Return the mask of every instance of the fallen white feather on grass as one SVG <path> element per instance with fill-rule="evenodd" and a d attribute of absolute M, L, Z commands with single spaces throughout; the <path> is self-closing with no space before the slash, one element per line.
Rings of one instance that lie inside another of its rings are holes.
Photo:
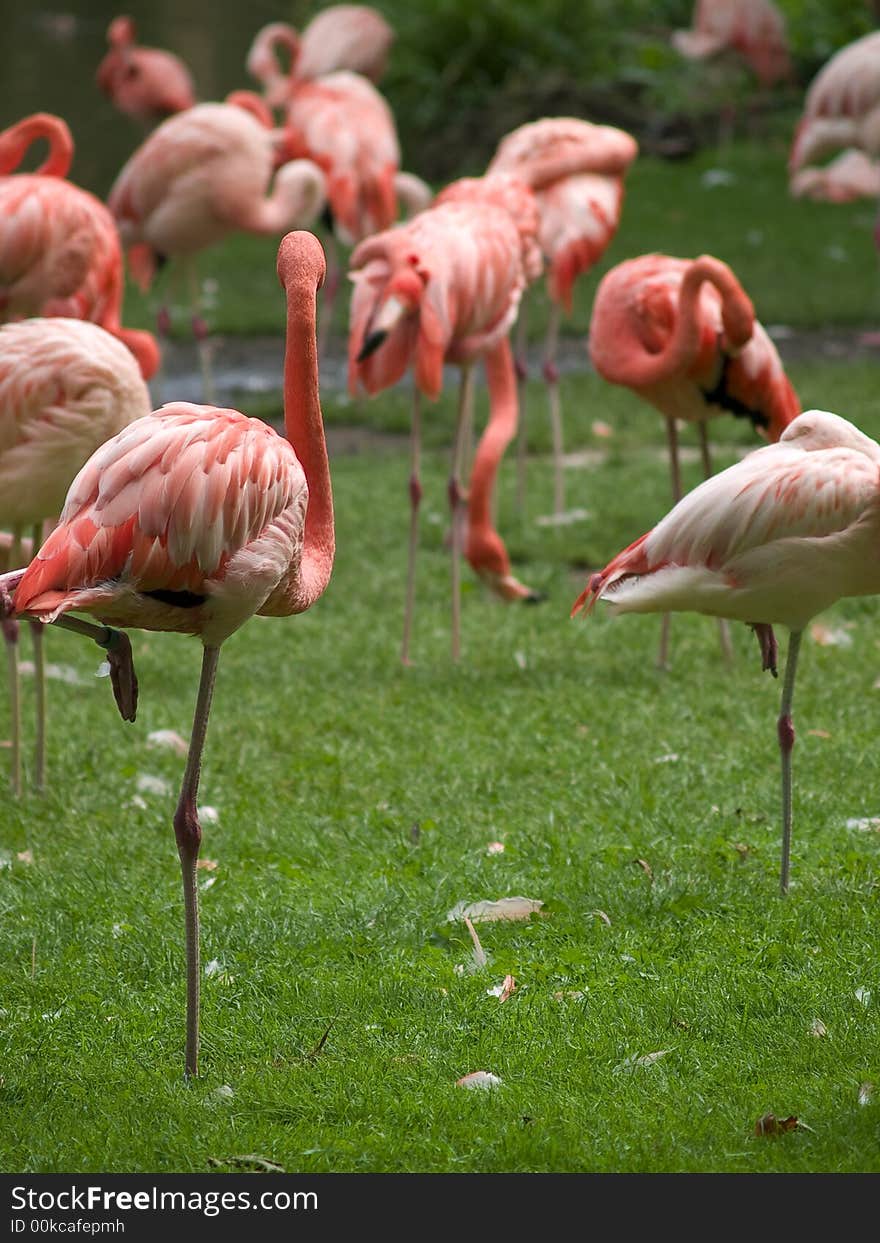
<path fill-rule="evenodd" d="M 182 756 L 186 756 L 188 752 L 188 743 L 182 736 L 172 729 L 162 729 L 150 732 L 147 737 L 147 749 L 169 749 Z"/>
<path fill-rule="evenodd" d="M 517 896 L 513 896 L 491 901 L 487 900 L 473 903 L 460 902 L 447 913 L 447 920 L 451 922 L 466 919 L 476 922 L 482 922 L 506 920 L 526 920 L 534 913 L 539 912 L 544 905 L 543 901 Z"/>
<path fill-rule="evenodd" d="M 493 1088 L 501 1085 L 502 1081 L 499 1077 L 490 1072 L 479 1070 L 465 1075 L 456 1081 L 456 1086 L 462 1087 L 468 1089 L 480 1089 L 484 1090 Z"/>

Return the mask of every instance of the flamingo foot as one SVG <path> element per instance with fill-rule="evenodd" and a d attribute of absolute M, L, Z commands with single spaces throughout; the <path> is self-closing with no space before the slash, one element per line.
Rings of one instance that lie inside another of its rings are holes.
<path fill-rule="evenodd" d="M 770 671 L 774 678 L 778 677 L 777 663 L 778 659 L 778 645 L 771 625 L 764 623 L 756 623 L 751 626 L 757 638 L 761 653 L 762 663 L 762 671 Z"/>
<path fill-rule="evenodd" d="M 122 719 L 131 722 L 135 721 L 138 697 L 138 682 L 134 666 L 130 641 L 127 635 L 120 631 L 109 630 L 109 639 L 101 645 L 106 649 L 114 697 Z"/>

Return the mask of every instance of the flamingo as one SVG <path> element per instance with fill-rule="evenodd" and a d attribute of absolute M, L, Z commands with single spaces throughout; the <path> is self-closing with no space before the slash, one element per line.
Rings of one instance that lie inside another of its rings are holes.
<path fill-rule="evenodd" d="M 548 263 L 547 290 L 551 305 L 544 347 L 543 374 L 547 387 L 553 442 L 554 474 L 554 511 L 559 516 L 565 508 L 562 421 L 557 360 L 561 315 L 572 312 L 573 286 L 578 276 L 590 270 L 601 258 L 617 231 L 622 207 L 625 174 L 639 151 L 636 141 L 625 131 L 572 118 L 546 118 L 517 128 L 502 140 L 487 172 L 507 172 L 530 180 L 536 167 L 542 168 L 543 187 L 537 191 L 540 247 Z M 546 177 L 546 162 L 559 154 L 581 150 L 583 154 L 580 166 L 549 181 Z M 520 423 L 519 496 L 522 504 L 525 482 L 525 433 L 522 419 Z M 521 379 L 525 378 L 526 317 L 523 309 L 520 319 L 519 367 Z M 610 159 L 612 171 L 603 172 Z"/>
<path fill-rule="evenodd" d="M 401 209 L 410 217 L 428 205 L 433 193 L 420 178 L 400 170 L 401 157 L 394 118 L 386 101 L 369 79 L 345 68 L 313 78 L 298 73 L 299 38 L 293 28 L 277 21 L 257 34 L 247 57 L 247 71 L 264 85 L 267 105 L 284 109 L 289 155 L 314 161 L 326 176 L 328 230 L 325 242 L 328 260 L 328 275 L 323 294 L 325 307 L 319 342 L 321 352 L 340 284 L 341 271 L 336 242 L 347 248 L 392 225 Z M 275 49 L 281 47 L 290 53 L 290 68 L 286 74 L 280 70 Z"/>
<path fill-rule="evenodd" d="M 682 499 L 677 420 L 697 424 L 705 478 L 712 473 L 706 421 L 725 412 L 748 419 L 759 433 L 772 443 L 800 412 L 799 400 L 785 373 L 778 352 L 761 324 L 755 318 L 752 302 L 727 264 L 707 254 L 692 261 L 652 253 L 618 264 L 603 277 L 596 292 L 589 331 L 589 354 L 596 371 L 606 380 L 629 388 L 665 415 L 674 503 Z M 664 619 L 657 665 L 666 668 L 668 655 L 668 618 Z M 729 656 L 729 641 L 722 627 L 722 645 Z"/>
<path fill-rule="evenodd" d="M 136 45 L 136 25 L 130 16 L 117 16 L 110 24 L 107 31 L 107 40 L 110 48 L 100 63 L 96 76 L 97 85 L 119 111 L 141 122 L 149 124 L 190 107 L 196 102 L 193 84 L 189 70 L 179 57 L 167 51 Z"/>
<path fill-rule="evenodd" d="M 354 250 L 351 260 L 352 295 L 349 346 L 349 388 L 354 395 L 362 387 L 371 395 L 393 385 L 412 365 L 415 385 L 412 424 L 412 464 L 409 489 L 411 509 L 407 588 L 401 660 L 408 665 L 413 608 L 419 505 L 422 493 L 420 478 L 420 394 L 434 400 L 441 392 L 444 360 L 458 364 L 462 374 L 448 494 L 452 520 L 452 660 L 460 658 L 460 570 L 463 500 L 461 473 L 473 363 L 482 356 L 486 360 L 492 416 L 475 460 L 476 486 L 469 499 L 467 557 L 474 569 L 502 599 L 535 600 L 537 595 L 513 576 L 504 544 L 491 526 L 490 505 L 479 489 L 489 487 L 506 438 L 516 425 L 516 389 L 508 337 L 526 281 L 522 237 L 512 214 L 495 203 L 476 200 L 449 202 L 431 207 L 410 221 L 367 239 Z"/>
<path fill-rule="evenodd" d="M 75 151 L 69 129 L 60 117 L 38 112 L 0 132 L 0 322 L 36 316 L 61 316 L 93 321 L 122 341 L 135 356 L 145 379 L 150 379 L 159 365 L 159 350 L 151 334 L 124 328 L 120 325 L 124 285 L 122 254 L 116 225 L 109 211 L 96 197 L 65 179 Z M 15 173 L 31 144 L 41 139 L 49 143 L 49 154 L 34 173 Z"/>
<path fill-rule="evenodd" d="M 138 419 L 96 451 L 73 481 L 58 525 L 26 569 L 3 577 L 14 615 L 57 624 L 90 636 L 110 653 L 114 693 L 122 716 L 134 720 L 138 690 L 128 640 L 115 626 L 198 635 L 203 645 L 202 669 L 187 762 L 173 822 L 182 871 L 186 920 L 187 1005 L 185 1075 L 198 1074 L 199 1022 L 199 921 L 196 867 L 202 835 L 197 812 L 199 774 L 221 644 L 255 614 L 279 617 L 303 612 L 316 602 L 328 584 L 334 557 L 334 524 L 331 486 L 318 389 L 315 300 L 326 269 L 321 245 L 311 233 L 293 232 L 281 240 L 277 270 L 287 298 L 287 335 L 284 371 L 286 440 L 264 422 L 233 410 L 176 402 Z M 100 626 L 69 615 L 84 612 L 98 619 Z"/>
<path fill-rule="evenodd" d="M 324 183 L 322 171 L 306 160 L 292 160 L 277 171 L 271 196 L 267 194 L 284 136 L 260 122 L 267 117 L 261 102 L 247 93 L 235 92 L 228 103 L 201 103 L 162 122 L 134 152 L 115 180 L 108 201 L 127 252 L 131 273 L 142 287 L 149 288 L 158 265 L 167 258 L 181 258 L 188 274 L 193 333 L 198 343 L 206 401 L 214 398 L 206 325 L 200 310 L 194 255 L 238 230 L 269 237 L 308 223 L 318 215 L 323 204 Z M 169 314 L 163 310 L 159 317 L 160 332 L 167 332 Z"/>
<path fill-rule="evenodd" d="M 747 622 L 755 630 L 762 654 L 762 668 L 776 674 L 777 647 L 772 625 L 785 625 L 790 633 L 777 729 L 782 769 L 782 838 L 780 888 L 786 894 L 789 885 L 792 818 L 792 753 L 795 737 L 791 713 L 797 661 L 804 628 L 814 616 L 843 597 L 880 593 L 880 565 L 876 553 L 880 531 L 880 446 L 845 419 L 829 412 L 810 410 L 788 424 L 777 443 L 760 449 L 704 482 L 678 502 L 659 523 L 592 576 L 571 612 L 591 611 L 597 599 L 607 600 L 616 612 L 690 611 Z"/>
<path fill-rule="evenodd" d="M 692 29 L 674 31 L 672 38 L 673 46 L 687 58 L 701 60 L 715 55 L 728 48 L 739 54 L 749 65 L 762 84 L 768 88 L 781 80 L 792 78 L 792 69 L 784 17 L 777 5 L 768 0 L 697 0 L 694 12 Z"/>
<path fill-rule="evenodd" d="M 340 70 L 351 70 L 377 83 L 384 74 L 391 46 L 395 37 L 394 31 L 378 11 L 368 6 L 343 4 L 329 6 L 318 13 L 299 35 L 286 23 L 271 23 L 262 28 L 255 37 L 249 57 L 249 69 L 269 89 L 282 84 L 286 78 L 278 63 L 276 46 L 285 46 L 289 53 L 293 72 L 299 79 L 315 79 Z"/>
<path fill-rule="evenodd" d="M 21 564 L 24 528 L 33 529 L 33 548 L 39 547 L 44 521 L 57 517 L 74 476 L 98 446 L 133 420 L 150 412 L 150 396 L 135 360 L 127 348 L 98 325 L 67 318 L 37 318 L 0 325 L 0 523 L 13 530 L 9 558 L 13 566 Z M 8 654 L 12 722 L 11 783 L 16 796 L 21 792 L 20 732 L 17 651 L 17 621 L 3 622 Z M 37 693 L 35 787 L 41 791 L 45 782 L 45 681 L 41 623 L 31 626 Z"/>

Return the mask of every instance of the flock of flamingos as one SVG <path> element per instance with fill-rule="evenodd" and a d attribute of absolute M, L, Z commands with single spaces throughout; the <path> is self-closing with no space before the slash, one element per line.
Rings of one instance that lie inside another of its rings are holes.
<path fill-rule="evenodd" d="M 13 789 L 21 791 L 17 652 L 19 618 L 31 623 L 37 674 L 36 787 L 44 785 L 45 732 L 42 633 L 48 623 L 81 633 L 106 650 L 119 713 L 134 720 L 138 690 L 126 629 L 173 631 L 201 638 L 203 662 L 188 759 L 173 821 L 184 881 L 187 957 L 186 1074 L 198 1070 L 199 942 L 196 866 L 202 834 L 196 811 L 200 766 L 221 643 L 254 614 L 283 616 L 308 610 L 328 584 L 334 557 L 333 501 L 319 396 L 318 290 L 326 320 L 341 275 L 337 245 L 351 249 L 350 387 L 373 395 L 414 374 L 409 565 L 402 657 L 408 663 L 418 535 L 421 397 L 438 397 L 447 363 L 459 367 L 460 389 L 449 492 L 453 575 L 452 655 L 457 660 L 461 558 L 504 600 L 531 600 L 536 594 L 515 578 L 493 518 L 493 488 L 502 456 L 517 428 L 519 375 L 509 337 L 529 287 L 545 275 L 551 310 L 543 371 L 552 396 L 557 508 L 563 505 L 556 343 L 575 281 L 601 258 L 616 232 L 637 142 L 622 130 L 574 118 L 537 119 L 504 137 L 483 176 L 458 181 L 437 193 L 402 170 L 393 117 L 377 88 L 394 38 L 384 18 L 364 5 L 325 9 L 301 34 L 278 22 L 258 32 L 245 62 L 263 92 L 236 91 L 221 103 L 198 103 L 186 66 L 169 52 L 139 46 L 131 19 L 115 18 L 96 82 L 118 108 L 152 129 L 118 175 L 106 205 L 67 179 L 74 143 L 61 118 L 30 115 L 0 133 L 0 519 L 8 572 L 0 576 L 0 604 L 10 667 Z M 777 353 L 734 273 L 720 258 L 631 257 L 608 271 L 595 296 L 589 338 L 591 363 L 608 382 L 629 387 L 665 417 L 675 506 L 663 520 L 590 578 L 572 613 L 606 599 L 621 612 L 695 611 L 752 625 L 766 669 L 776 673 L 775 623 L 791 631 L 778 727 L 783 779 L 782 891 L 788 886 L 791 815 L 792 694 L 801 635 L 809 619 L 841 597 L 880 592 L 880 447 L 842 417 L 801 408 Z M 281 237 L 277 267 L 287 306 L 283 436 L 258 419 L 215 406 L 193 257 L 236 230 Z M 789 161 L 793 191 L 840 199 L 880 190 L 880 31 L 837 51 L 810 87 Z M 123 252 L 132 278 L 146 285 L 166 260 L 189 277 L 193 333 L 201 348 L 206 405 L 171 402 L 152 412 L 146 381 L 158 374 L 169 312 L 160 311 L 157 337 L 122 326 Z M 766 87 L 791 73 L 782 20 L 769 0 L 699 0 L 692 30 L 674 36 L 682 53 L 703 58 L 728 47 L 746 58 Z M 706 421 L 724 411 L 748 419 L 769 445 L 713 476 Z M 699 426 L 706 479 L 683 497 L 675 438 L 678 419 Z M 491 412 L 466 481 L 474 363 L 485 364 Z M 48 155 L 34 174 L 15 171 L 36 139 L 48 141 Z M 818 162 L 840 148 L 844 155 L 823 168 Z"/>

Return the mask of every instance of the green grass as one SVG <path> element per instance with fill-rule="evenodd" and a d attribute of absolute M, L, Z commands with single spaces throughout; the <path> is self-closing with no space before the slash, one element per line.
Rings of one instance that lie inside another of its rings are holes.
<path fill-rule="evenodd" d="M 528 386 L 530 468 L 526 515 L 515 513 L 513 461 L 500 476 L 499 523 L 521 578 L 548 595 L 540 608 L 502 607 L 465 573 L 462 664 L 450 664 L 445 484 L 454 394 L 428 408 L 414 669 L 398 665 L 404 587 L 407 445 L 332 459 L 339 555 L 326 596 L 300 619 L 255 619 L 224 646 L 200 796 L 219 816 L 205 825 L 202 905 L 204 978 L 202 1078 L 183 1082 L 183 918 L 171 817 L 183 760 L 146 746 L 150 730 L 189 731 L 198 673 L 199 645 L 177 636 L 133 635 L 142 691 L 137 724 L 116 717 L 106 681 L 91 682 L 99 653 L 64 632 L 48 635 L 49 659 L 78 669 L 88 686 L 51 682 L 50 793 L 4 801 L 0 867 L 2 1035 L 0 1169 L 20 1171 L 208 1171 L 237 1154 L 257 1153 L 293 1171 L 877 1171 L 880 992 L 876 953 L 880 835 L 846 823 L 879 814 L 877 601 L 843 601 L 825 620 L 848 631 L 851 647 L 805 643 L 795 703 L 795 819 L 791 894 L 778 896 L 779 784 L 775 726 L 780 684 L 759 673 L 757 647 L 745 626 L 734 627 L 735 669 L 722 668 L 715 624 L 701 617 L 675 618 L 671 672 L 653 668 L 660 623 L 649 616 L 569 622 L 569 608 L 591 570 L 669 509 L 662 419 L 630 395 L 585 372 L 563 377 L 567 445 L 598 453 L 567 473 L 569 503 L 589 513 L 569 526 L 544 528 L 534 520 L 550 510 L 549 440 L 539 384 Z M 637 165 L 613 259 L 652 246 L 684 254 L 713 249 L 734 264 L 768 323 L 870 322 L 875 276 L 866 210 L 789 204 L 770 151 L 739 147 L 729 155 L 740 189 L 698 190 L 700 169 L 723 162 L 715 155 L 684 166 Z M 262 332 L 282 325 L 273 247 L 239 241 L 218 251 L 222 314 Z M 805 405 L 831 407 L 880 436 L 874 364 L 813 360 L 790 368 Z M 546 904 L 528 923 L 477 925 L 490 962 L 482 971 L 456 971 L 473 960 L 467 931 L 445 917 L 457 902 L 521 894 Z M 408 397 L 405 387 L 366 404 L 324 397 L 329 428 L 358 421 L 405 434 Z M 721 419 L 711 429 L 718 468 L 755 443 L 747 428 Z M 769 1111 L 807 1125 L 774 1139 L 754 1136 L 754 1122 Z M 502 1077 L 496 1091 L 466 1093 L 454 1080 L 478 1068 Z M 133 802 L 140 773 L 165 778 L 170 792 Z M 486 991 L 510 972 L 519 987 L 504 1005 Z M 846 265 L 823 254 L 830 235 L 853 252 Z M 775 242 L 753 247 L 744 238 L 757 218 Z M 698 482 L 698 465 L 686 461 L 685 485 Z M 253 284 L 236 302 L 242 266 Z M 860 1084 L 878 1089 L 859 1105 Z"/>

